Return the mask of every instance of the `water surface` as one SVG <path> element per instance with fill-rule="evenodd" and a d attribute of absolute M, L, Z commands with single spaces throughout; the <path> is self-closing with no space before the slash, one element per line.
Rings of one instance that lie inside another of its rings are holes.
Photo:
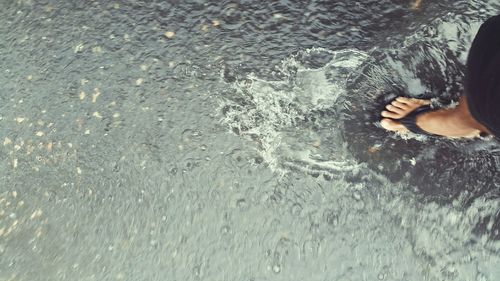
<path fill-rule="evenodd" d="M 389 134 L 377 127 L 378 109 L 395 94 L 431 97 L 437 105 L 447 105 L 459 97 L 467 50 L 481 22 L 500 11 L 498 1 L 422 1 L 420 9 L 412 9 L 408 1 L 182 1 L 0 1 L 0 179 L 0 280 L 409 280 L 499 280 L 498 162 L 498 144 L 489 140 L 458 141 L 405 138 Z"/>

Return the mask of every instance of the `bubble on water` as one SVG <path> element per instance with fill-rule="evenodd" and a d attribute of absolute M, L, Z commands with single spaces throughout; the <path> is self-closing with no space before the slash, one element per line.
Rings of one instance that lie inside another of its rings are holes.
<path fill-rule="evenodd" d="M 169 171 L 171 175 L 173 175 L 177 174 L 178 170 L 176 167 L 172 167 Z"/>
<path fill-rule="evenodd" d="M 273 264 L 272 269 L 275 274 L 277 274 L 281 272 L 281 266 L 277 264 L 275 265 L 274 266 Z"/>

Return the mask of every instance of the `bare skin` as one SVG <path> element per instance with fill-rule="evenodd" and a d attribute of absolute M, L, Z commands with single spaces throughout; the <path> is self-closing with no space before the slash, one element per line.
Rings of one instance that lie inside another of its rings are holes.
<path fill-rule="evenodd" d="M 417 126 L 427 132 L 437 135 L 453 138 L 472 138 L 477 137 L 483 132 L 490 133 L 485 127 L 473 118 L 468 109 L 467 102 L 464 96 L 459 99 L 459 104 L 454 108 L 444 109 L 440 109 L 423 113 L 417 116 L 416 121 Z M 381 121 L 381 126 L 387 130 L 405 134 L 410 131 L 397 120 L 403 118 L 416 109 L 424 105 L 430 104 L 429 100 L 418 99 L 402 97 L 398 97 L 392 103 L 387 105 L 385 110 L 380 114 L 384 117 Z"/>
<path fill-rule="evenodd" d="M 415 11 L 416 11 L 420 10 L 422 2 L 422 0 L 415 0 L 411 2 L 411 9 Z"/>

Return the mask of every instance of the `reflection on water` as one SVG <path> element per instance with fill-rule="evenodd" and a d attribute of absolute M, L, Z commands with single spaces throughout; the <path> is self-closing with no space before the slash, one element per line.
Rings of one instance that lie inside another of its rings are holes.
<path fill-rule="evenodd" d="M 406 139 L 383 132 L 376 124 L 379 107 L 397 93 L 434 97 L 437 104 L 448 104 L 459 96 L 467 48 L 480 23 L 499 8 L 495 1 L 442 1 L 436 4 L 423 1 L 416 8 L 406 1 L 281 1 L 265 3 L 257 1 L 141 1 L 93 2 L 20 0 L 0 2 L 0 143 L 2 184 L 0 188 L 0 280 L 272 280 L 498 280 L 498 209 L 498 146 L 495 142 Z"/>

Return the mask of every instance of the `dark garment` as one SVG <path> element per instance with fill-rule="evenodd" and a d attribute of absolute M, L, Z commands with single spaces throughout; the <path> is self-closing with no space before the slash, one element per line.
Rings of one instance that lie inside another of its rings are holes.
<path fill-rule="evenodd" d="M 469 109 L 473 117 L 490 130 L 495 136 L 500 137 L 500 15 L 491 18 L 482 24 L 476 36 L 473 41 L 467 60 L 467 67 L 465 85 L 466 95 Z"/>

